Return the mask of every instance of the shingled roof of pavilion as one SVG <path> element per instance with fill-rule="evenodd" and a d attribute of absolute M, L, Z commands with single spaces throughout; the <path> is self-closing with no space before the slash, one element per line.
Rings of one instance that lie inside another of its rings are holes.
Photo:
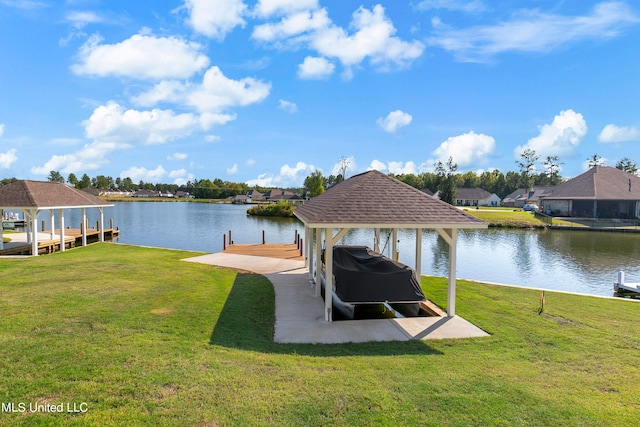
<path fill-rule="evenodd" d="M 44 209 L 63 208 L 93 208 L 113 206 L 112 204 L 83 191 L 70 187 L 63 183 L 25 180 L 20 180 L 0 187 L 0 208 Z"/>
<path fill-rule="evenodd" d="M 373 170 L 352 177 L 333 187 L 294 210 L 294 214 L 309 227 L 339 228 L 343 227 L 376 228 L 487 228 L 487 223 L 469 214 L 383 173 Z"/>
<path fill-rule="evenodd" d="M 613 167 L 599 166 L 595 166 L 589 170 L 553 188 L 552 192 L 548 192 L 541 198 L 544 200 L 562 200 L 571 199 L 576 200 L 580 199 L 585 200 L 640 200 L 640 178 L 632 174 Z"/>

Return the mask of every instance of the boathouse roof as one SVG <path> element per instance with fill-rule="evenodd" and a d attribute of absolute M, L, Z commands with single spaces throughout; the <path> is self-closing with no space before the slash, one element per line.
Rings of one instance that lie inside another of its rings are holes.
<path fill-rule="evenodd" d="M 312 199 L 304 205 L 295 209 L 294 214 L 310 228 L 339 228 L 343 227 L 366 228 L 487 228 L 487 223 L 394 178 L 375 170 L 353 176 Z"/>
<path fill-rule="evenodd" d="M 114 205 L 86 192 L 70 187 L 64 183 L 26 180 L 20 180 L 0 187 L 0 209 L 5 208 L 28 209 L 84 208 L 103 207 L 113 206 Z"/>
<path fill-rule="evenodd" d="M 640 200 L 640 178 L 632 174 L 613 167 L 601 166 L 596 166 L 581 174 L 556 187 L 549 193 L 541 197 L 544 200 Z"/>

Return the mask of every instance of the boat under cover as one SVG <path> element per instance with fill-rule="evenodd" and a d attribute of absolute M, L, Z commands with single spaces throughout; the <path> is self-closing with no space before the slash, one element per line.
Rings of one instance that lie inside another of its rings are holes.
<path fill-rule="evenodd" d="M 381 303 L 413 303 L 427 301 L 421 289 L 414 269 L 375 252 L 367 246 L 336 246 L 333 250 L 333 273 L 335 280 L 335 294 L 344 302 L 354 304 Z"/>

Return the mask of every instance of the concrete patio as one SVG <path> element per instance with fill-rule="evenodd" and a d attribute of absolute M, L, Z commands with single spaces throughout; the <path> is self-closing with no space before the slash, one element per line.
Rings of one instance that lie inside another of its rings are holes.
<path fill-rule="evenodd" d="M 324 322 L 324 302 L 322 298 L 313 296 L 313 287 L 303 261 L 256 256 L 231 254 L 223 252 L 183 259 L 187 261 L 232 268 L 264 275 L 273 285 L 275 293 L 275 326 L 274 341 L 280 343 L 301 343 L 324 344 L 355 343 L 379 341 L 395 341 L 471 338 L 489 336 L 486 332 L 458 316 L 448 317 L 424 317 Z"/>

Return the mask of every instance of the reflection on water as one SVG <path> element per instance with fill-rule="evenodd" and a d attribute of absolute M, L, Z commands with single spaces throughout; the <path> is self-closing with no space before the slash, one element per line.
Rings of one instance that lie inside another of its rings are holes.
<path fill-rule="evenodd" d="M 640 259 L 640 234 L 582 232 L 578 231 L 566 231 L 500 230 L 490 229 L 458 232 L 457 259 L 457 276 L 461 278 L 539 288 L 608 296 L 613 296 L 613 284 L 618 270 L 624 270 L 629 281 L 640 281 L 640 265 L 636 260 Z M 422 274 L 444 276 L 448 275 L 448 246 L 435 231 L 424 231 L 422 242 Z M 415 265 L 415 239 L 413 230 L 399 230 L 399 260 L 407 265 Z M 367 239 L 373 241 L 373 232 L 369 230 L 361 230 L 348 234 L 345 240 L 347 244 L 368 243 Z"/>
<path fill-rule="evenodd" d="M 640 234 L 564 231 L 492 230 L 462 231 L 458 233 L 457 277 L 540 288 L 609 296 L 613 294 L 613 284 L 618 270 L 624 270 L 628 281 L 640 283 Z M 231 229 L 235 243 L 260 243 L 264 229 L 267 243 L 293 243 L 295 231 L 304 232 L 301 223 L 295 219 L 283 219 L 246 216 L 247 206 L 223 204 L 140 202 L 126 202 L 105 209 L 105 220 L 112 218 L 121 231 L 119 242 L 141 245 L 210 252 L 222 251 L 223 235 Z M 422 274 L 446 276 L 448 272 L 448 246 L 435 231 L 424 231 L 422 238 Z M 400 261 L 411 266 L 415 265 L 415 230 L 398 230 Z M 340 243 L 347 244 L 362 244 L 374 247 L 374 230 L 351 230 Z M 77 228 L 81 221 L 81 210 L 66 210 L 65 225 Z M 381 246 L 389 257 L 392 245 L 390 234 L 384 229 L 381 234 Z M 98 218 L 97 209 L 87 209 L 89 224 L 94 225 Z M 47 211 L 39 217 L 48 223 L 49 215 Z"/>

